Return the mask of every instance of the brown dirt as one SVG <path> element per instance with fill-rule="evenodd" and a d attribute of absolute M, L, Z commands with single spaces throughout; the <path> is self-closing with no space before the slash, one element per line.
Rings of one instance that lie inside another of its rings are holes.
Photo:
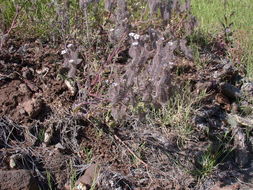
<path fill-rule="evenodd" d="M 70 95 L 68 92 L 67 88 L 63 81 L 57 78 L 57 69 L 60 65 L 61 61 L 57 51 L 47 45 L 37 44 L 36 42 L 26 43 L 11 41 L 9 43 L 9 47 L 13 47 L 14 51 L 28 45 L 28 47 L 25 54 L 19 53 L 11 53 L 1 52 L 0 57 L 0 103 L 3 107 L 0 111 L 0 116 L 8 117 L 15 121 L 25 124 L 30 123 L 34 120 L 42 120 L 47 117 L 50 110 L 55 108 L 66 107 L 71 104 Z M 33 104 L 30 108 L 27 106 Z"/>
<path fill-rule="evenodd" d="M 3 190 L 11 190 L 9 189 L 16 190 L 39 190 L 38 185 L 37 187 L 36 182 L 32 176 L 30 171 L 28 170 L 19 170 L 5 171 L 1 171 L 0 169 L 0 180 L 1 178 L 0 189 Z"/>

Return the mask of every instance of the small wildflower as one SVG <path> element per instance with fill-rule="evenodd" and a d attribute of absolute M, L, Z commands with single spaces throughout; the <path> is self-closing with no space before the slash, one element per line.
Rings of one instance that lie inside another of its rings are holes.
<path fill-rule="evenodd" d="M 76 188 L 79 190 L 87 189 L 86 188 L 86 186 L 84 184 L 80 183 L 79 183 Z"/>
<path fill-rule="evenodd" d="M 134 38 L 136 40 L 140 39 L 140 35 L 132 32 L 128 34 L 129 36 Z"/>
<path fill-rule="evenodd" d="M 67 47 L 70 48 L 74 46 L 73 44 L 68 44 Z"/>
<path fill-rule="evenodd" d="M 168 43 L 169 46 L 173 46 L 174 43 L 170 41 Z"/>
<path fill-rule="evenodd" d="M 134 37 L 135 33 L 131 33 L 133 32 L 129 33 L 129 35 L 130 37 Z"/>
<path fill-rule="evenodd" d="M 135 40 L 138 40 L 140 37 L 140 35 L 138 34 L 136 34 L 133 36 Z"/>
<path fill-rule="evenodd" d="M 61 55 L 63 55 L 67 53 L 67 50 L 62 50 L 61 53 Z"/>
<path fill-rule="evenodd" d="M 114 87 L 118 86 L 118 83 L 114 83 L 116 82 L 112 83 L 113 88 Z"/>
<path fill-rule="evenodd" d="M 110 32 L 113 32 L 114 31 L 113 27 L 111 30 L 110 28 Z"/>
<path fill-rule="evenodd" d="M 70 59 L 69 62 L 71 64 L 75 62 L 73 59 Z"/>
<path fill-rule="evenodd" d="M 140 43 L 136 42 L 133 42 L 132 45 L 134 46 L 136 46 Z"/>

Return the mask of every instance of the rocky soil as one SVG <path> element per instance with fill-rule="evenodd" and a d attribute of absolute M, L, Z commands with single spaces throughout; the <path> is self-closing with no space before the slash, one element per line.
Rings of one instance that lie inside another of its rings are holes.
<path fill-rule="evenodd" d="M 131 123 L 113 128 L 103 123 L 88 118 L 81 117 L 73 107 L 79 97 L 60 76 L 60 71 L 64 62 L 60 47 L 55 47 L 37 40 L 24 41 L 12 38 L 0 54 L 0 179 L 0 189 L 5 190 L 27 189 L 31 190 L 40 189 L 89 189 L 122 190 L 133 189 L 137 190 L 146 189 L 199 189 L 203 190 L 252 189 L 253 185 L 252 145 L 253 109 L 253 82 L 246 78 L 243 73 L 233 64 L 224 58 L 207 58 L 206 65 L 201 68 L 197 68 L 192 61 L 182 58 L 171 68 L 175 84 L 182 84 L 187 82 L 191 87 L 191 93 L 198 97 L 200 92 L 205 91 L 209 94 L 203 98 L 200 105 L 191 118 L 194 129 L 193 138 L 187 141 L 186 146 L 180 146 L 178 135 L 172 130 L 166 130 L 161 127 L 153 127 L 140 123 Z M 213 153 L 221 150 L 231 150 L 218 155 L 216 166 L 211 174 L 200 179 L 190 171 L 201 171 L 203 164 L 200 160 L 208 147 L 211 147 Z M 216 56 L 218 52 L 212 52 L 212 56 Z M 81 62 L 81 67 L 86 63 Z M 84 77 L 84 73 L 78 75 Z"/>

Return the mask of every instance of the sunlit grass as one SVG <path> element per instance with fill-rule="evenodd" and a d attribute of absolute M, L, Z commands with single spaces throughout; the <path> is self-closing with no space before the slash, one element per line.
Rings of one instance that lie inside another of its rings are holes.
<path fill-rule="evenodd" d="M 233 23 L 232 28 L 234 32 L 234 39 L 236 43 L 239 43 L 243 51 L 239 61 L 243 64 L 246 70 L 248 77 L 253 78 L 253 10 L 253 5 L 251 0 L 246 0 L 242 1 L 238 0 L 227 1 L 223 0 L 192 0 L 192 13 L 196 16 L 199 23 L 199 28 L 203 31 L 212 35 L 216 35 L 222 31 L 222 27 L 221 22 L 225 22 L 224 16 L 226 15 L 228 19 L 227 23 Z M 229 16 L 232 14 L 233 12 L 233 16 Z"/>
<path fill-rule="evenodd" d="M 199 27 L 209 32 L 217 32 L 221 28 L 220 21 L 224 21 L 224 15 L 230 15 L 233 11 L 235 15 L 230 18 L 233 23 L 233 27 L 237 30 L 241 30 L 250 31 L 252 32 L 253 28 L 253 5 L 251 0 L 239 1 L 240 0 L 227 1 L 227 4 L 224 4 L 224 0 L 192 0 L 192 10 L 193 14 L 197 16 L 199 23 Z"/>
<path fill-rule="evenodd" d="M 178 144 L 179 146 L 183 145 L 186 141 L 190 139 L 192 134 L 194 131 L 192 124 L 192 120 L 191 119 L 195 109 L 201 105 L 201 100 L 208 94 L 204 91 L 200 92 L 197 96 L 193 94 L 188 83 L 185 86 L 181 87 L 181 92 L 178 91 L 168 102 L 168 103 L 158 110 L 153 109 L 148 115 L 147 117 L 149 122 L 154 125 L 157 124 L 163 127 L 168 128 L 174 129 L 177 133 L 179 138 L 178 139 Z"/>

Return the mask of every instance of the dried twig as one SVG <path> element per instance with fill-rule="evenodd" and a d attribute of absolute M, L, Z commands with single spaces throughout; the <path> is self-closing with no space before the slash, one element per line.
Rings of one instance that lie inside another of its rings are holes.
<path fill-rule="evenodd" d="M 117 140 L 126 147 L 129 152 L 138 160 L 147 168 L 150 166 L 140 158 L 130 149 L 128 145 L 124 142 L 116 135 L 114 135 L 114 138 Z"/>
<path fill-rule="evenodd" d="M 116 47 L 108 57 L 106 61 L 106 65 L 107 64 L 111 63 L 113 58 L 121 52 L 121 47 L 123 43 L 127 37 L 127 34 L 124 34 L 118 43 L 119 43 L 118 47 Z"/>

